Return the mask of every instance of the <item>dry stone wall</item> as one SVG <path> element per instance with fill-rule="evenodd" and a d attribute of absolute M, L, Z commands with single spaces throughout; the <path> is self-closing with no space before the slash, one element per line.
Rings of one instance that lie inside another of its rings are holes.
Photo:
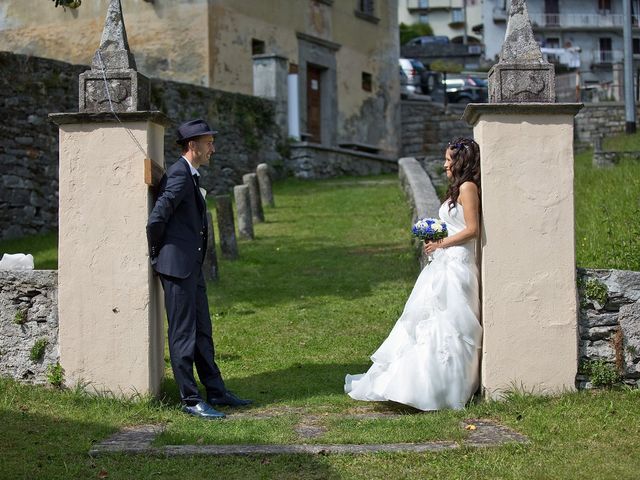
<path fill-rule="evenodd" d="M 0 270 L 0 375 L 31 383 L 47 383 L 47 371 L 50 365 L 54 365 L 59 361 L 58 342 L 58 320 L 57 271 L 15 271 Z"/>
<path fill-rule="evenodd" d="M 58 191 L 58 128 L 47 120 L 48 113 L 78 111 L 78 75 L 90 67 L 5 52 L 0 52 L 0 181 L 0 239 L 46 232 L 57 227 Z M 151 84 L 151 99 L 153 107 L 161 110 L 177 124 L 187 119 L 198 117 L 207 118 L 219 131 L 212 166 L 204 170 L 201 185 L 215 194 L 230 193 L 234 185 L 242 183 L 242 175 L 254 171 L 259 163 L 270 163 L 276 173 L 282 172 L 282 162 L 279 150 L 281 139 L 274 122 L 274 106 L 271 101 L 251 96 L 228 93 L 181 83 L 152 79 Z M 168 165 L 177 159 L 181 153 L 175 143 L 175 125 L 165 132 L 165 157 Z"/>

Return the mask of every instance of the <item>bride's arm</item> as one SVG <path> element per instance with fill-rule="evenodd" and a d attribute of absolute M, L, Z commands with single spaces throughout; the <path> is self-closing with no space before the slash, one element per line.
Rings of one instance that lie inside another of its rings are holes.
<path fill-rule="evenodd" d="M 438 248 L 444 248 L 462 244 L 478 236 L 479 232 L 479 200 L 478 187 L 472 182 L 464 182 L 460 187 L 460 191 L 458 201 L 463 207 L 463 211 L 466 227 L 461 231 L 438 242 L 428 242 L 425 246 L 425 252 L 430 254 Z"/>

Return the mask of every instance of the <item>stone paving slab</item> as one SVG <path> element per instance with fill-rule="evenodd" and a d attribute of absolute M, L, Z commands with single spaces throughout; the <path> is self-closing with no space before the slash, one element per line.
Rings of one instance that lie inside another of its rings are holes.
<path fill-rule="evenodd" d="M 384 452 L 391 453 L 409 453 L 432 452 L 455 449 L 466 446 L 477 447 L 489 447 L 502 445 L 508 443 L 529 443 L 527 437 L 509 428 L 487 419 L 466 419 L 460 426 L 470 433 L 462 442 L 446 441 L 438 441 L 419 443 L 363 444 L 308 444 L 276 445 L 272 444 L 256 445 L 172 445 L 152 447 L 153 440 L 165 429 L 165 425 L 145 425 L 129 427 L 96 445 L 89 451 L 89 455 L 96 456 L 114 453 L 141 454 L 163 456 L 182 456 L 205 455 L 217 456 L 240 455 L 310 454 L 360 454 Z M 321 416 L 309 415 L 301 421 L 296 430 L 302 439 L 316 437 L 327 430 L 317 423 Z M 377 417 L 398 417 L 402 415 L 381 415 Z M 363 418 L 370 418 L 370 416 L 358 415 Z"/>

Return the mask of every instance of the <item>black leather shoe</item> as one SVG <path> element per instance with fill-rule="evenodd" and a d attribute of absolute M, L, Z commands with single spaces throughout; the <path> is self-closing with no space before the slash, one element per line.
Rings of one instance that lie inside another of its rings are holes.
<path fill-rule="evenodd" d="M 182 411 L 193 416 L 199 417 L 205 419 L 220 419 L 226 416 L 223 412 L 218 411 L 211 407 L 208 403 L 202 401 L 197 404 L 192 406 L 186 405 L 182 406 Z"/>
<path fill-rule="evenodd" d="M 241 399 L 231 392 L 227 390 L 223 395 L 219 396 L 208 396 L 207 400 L 209 404 L 219 406 L 229 406 L 233 407 L 246 406 L 252 403 L 252 401 L 247 399 Z"/>

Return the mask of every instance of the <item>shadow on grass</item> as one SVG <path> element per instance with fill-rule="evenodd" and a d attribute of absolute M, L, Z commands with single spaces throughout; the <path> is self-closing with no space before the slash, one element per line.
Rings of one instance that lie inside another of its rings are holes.
<path fill-rule="evenodd" d="M 240 378 L 225 379 L 226 387 L 245 399 L 250 397 L 253 401 L 252 407 L 263 407 L 275 403 L 299 402 L 310 398 L 332 395 L 344 395 L 344 380 L 346 374 L 355 374 L 364 373 L 370 367 L 370 363 L 328 364 L 318 364 L 314 363 L 304 364 L 299 363 L 283 369 L 259 373 Z M 162 389 L 164 400 L 172 405 L 180 402 L 179 392 L 173 378 L 165 378 Z M 405 406 L 388 402 L 380 409 L 385 410 L 403 411 L 407 413 L 411 413 L 417 410 Z M 201 386 L 201 393 L 204 399 L 205 391 Z"/>
<path fill-rule="evenodd" d="M 72 420 L 61 418 L 47 408 L 40 412 L 32 412 L 33 407 L 23 406 L 16 407 L 20 410 L 0 409 L 0 424 L 2 428 L 3 439 L 0 443 L 0 455 L 2 462 L 1 478 L 95 478 L 100 469 L 86 456 L 93 443 L 101 441 L 114 432 L 113 427 L 101 421 L 97 418 L 93 421 Z"/>

